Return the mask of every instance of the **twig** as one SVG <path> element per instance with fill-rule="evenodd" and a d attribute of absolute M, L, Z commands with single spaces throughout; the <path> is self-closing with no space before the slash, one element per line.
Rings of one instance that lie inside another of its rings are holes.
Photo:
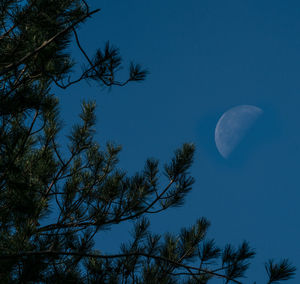
<path fill-rule="evenodd" d="M 96 69 L 95 66 L 90 59 L 82 47 L 79 40 L 78 35 L 75 29 L 73 28 L 72 28 L 75 38 L 77 44 L 80 50 L 84 56 L 91 66 L 91 67 L 95 72 L 104 85 L 109 86 L 115 85 L 120 86 L 124 86 L 130 82 L 131 80 L 131 78 L 128 79 L 124 82 L 123 83 L 115 81 L 112 81 L 109 83 L 105 81 Z"/>

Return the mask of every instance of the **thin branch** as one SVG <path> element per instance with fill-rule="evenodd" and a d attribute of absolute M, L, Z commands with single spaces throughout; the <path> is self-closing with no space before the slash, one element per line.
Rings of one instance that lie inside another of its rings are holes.
<path fill-rule="evenodd" d="M 60 204 L 56 193 L 55 196 L 56 203 L 58 206 L 60 210 L 61 212 L 62 210 L 62 208 Z"/>
<path fill-rule="evenodd" d="M 30 84 L 32 80 L 33 81 L 36 80 L 43 74 L 41 73 L 38 74 L 33 76 L 26 76 L 24 77 L 6 93 L 5 92 L 4 96 L 7 97 L 15 90 L 20 86 L 23 84 Z M 5 71 L 1 73 L 0 72 L 0 76 L 4 74 L 5 72 Z"/>
<path fill-rule="evenodd" d="M 134 219 L 147 212 L 154 204 L 158 202 L 162 195 L 164 195 L 166 192 L 174 182 L 174 180 L 171 180 L 164 190 L 149 204 L 149 206 L 135 214 L 122 218 L 115 220 L 117 219 L 110 220 L 106 222 L 103 223 L 103 225 L 107 225 L 111 223 L 117 223 L 125 221 L 132 219 Z M 53 224 L 47 225 L 38 229 L 38 232 L 41 232 L 50 230 L 58 228 L 80 227 L 84 227 L 97 225 L 96 221 L 89 221 L 87 222 L 77 222 L 64 224 L 60 223 Z"/>
<path fill-rule="evenodd" d="M 14 83 L 13 82 L 13 86 L 16 86 L 20 79 L 22 75 L 23 75 L 27 68 L 27 65 L 25 65 L 25 66 L 21 71 L 19 75 L 16 79 Z"/>
<path fill-rule="evenodd" d="M 149 206 L 133 215 L 127 216 L 129 217 L 122 218 L 118 220 L 119 222 L 124 221 L 131 219 L 133 219 L 140 216 L 141 215 L 145 213 L 155 205 L 167 191 L 171 186 L 174 183 L 175 179 L 172 179 L 163 191 L 149 204 Z"/>
<path fill-rule="evenodd" d="M 58 33 L 48 40 L 43 42 L 39 47 L 34 50 L 35 51 L 30 52 L 18 61 L 19 62 L 8 64 L 10 65 L 6 66 L 2 72 L 0 72 L 0 75 L 2 75 L 11 70 L 17 66 L 18 66 L 26 60 L 34 55 L 47 46 L 52 42 L 62 35 L 68 32 L 72 29 L 74 30 L 74 26 L 75 26 L 81 22 L 88 17 L 95 13 L 100 11 L 100 9 L 96 9 L 96 10 L 90 12 L 82 17 L 74 23 Z"/>
<path fill-rule="evenodd" d="M 10 32 L 11 32 L 17 27 L 18 23 L 16 23 L 18 22 L 14 23 L 14 25 L 2 35 L 1 34 L 0 39 L 1 41 L 4 37 L 8 36 Z M 36 0 L 35 0 L 25 9 L 27 9 L 26 12 L 28 12 L 33 6 L 34 5 L 36 4 Z M 10 16 L 12 17 L 11 13 Z"/>
<path fill-rule="evenodd" d="M 72 153 L 71 157 L 69 159 L 60 169 L 57 173 L 56 175 L 50 184 L 48 188 L 45 193 L 45 197 L 47 197 L 51 190 L 53 186 L 59 178 L 60 174 L 64 171 L 73 159 L 75 155 L 75 153 Z"/>
<path fill-rule="evenodd" d="M 89 13 L 89 7 L 86 1 L 84 0 L 81 1 L 84 3 L 84 4 L 86 8 L 86 12 Z"/>
<path fill-rule="evenodd" d="M 163 207 L 162 208 L 155 210 L 151 211 L 147 210 L 146 213 L 152 214 L 156 214 L 161 212 L 165 210 L 167 208 Z"/>
<path fill-rule="evenodd" d="M 64 85 L 63 83 L 59 83 L 58 80 L 57 80 L 52 76 L 48 75 L 53 81 L 56 85 L 57 86 L 62 89 L 65 89 L 74 84 L 80 82 L 83 78 L 84 80 L 85 74 L 87 72 L 84 72 L 79 78 L 73 81 L 69 81 L 68 84 Z"/>
<path fill-rule="evenodd" d="M 63 167 L 64 165 L 65 167 L 65 164 L 62 159 L 57 149 L 57 146 L 54 140 L 54 137 L 52 137 L 53 148 L 56 154 L 56 155 L 61 163 Z"/>
<path fill-rule="evenodd" d="M 16 22 L 13 26 L 2 35 L 0 36 L 0 40 L 1 40 L 5 37 L 9 35 L 9 33 L 17 26 Z"/>
<path fill-rule="evenodd" d="M 34 134 L 41 132 L 39 131 L 43 130 L 46 124 L 46 121 L 44 120 L 43 124 L 39 129 L 32 132 L 31 132 L 30 136 L 36 135 Z"/>
<path fill-rule="evenodd" d="M 25 138 L 23 142 L 22 141 L 22 146 L 20 148 L 13 161 L 14 164 L 15 161 L 24 149 L 25 145 L 27 141 L 30 136 L 32 130 L 38 116 L 38 110 L 36 110 L 32 122 Z"/>
<path fill-rule="evenodd" d="M 110 83 L 107 82 L 103 79 L 101 74 L 96 70 L 95 66 L 90 59 L 82 47 L 79 40 L 78 35 L 75 29 L 73 28 L 72 27 L 73 33 L 74 33 L 76 42 L 80 50 L 84 56 L 91 66 L 91 67 L 95 72 L 104 85 L 109 86 L 115 85 L 118 86 L 124 86 L 130 82 L 131 80 L 131 78 L 128 79 L 124 82 L 123 83 L 115 81 L 111 81 Z"/>
<path fill-rule="evenodd" d="M 194 249 L 197 244 L 195 244 L 195 245 L 190 247 L 177 261 L 177 262 L 181 263 L 186 256 Z"/>
<path fill-rule="evenodd" d="M 70 86 L 79 82 L 84 79 L 91 70 L 93 70 L 94 66 L 91 67 L 83 72 L 79 78 L 73 81 L 70 81 L 70 77 L 68 77 L 68 82 L 65 86 L 63 82 L 61 83 L 60 84 L 58 79 L 57 81 L 51 74 L 47 74 L 48 78 L 49 76 L 57 86 L 62 89 L 66 89 Z"/>
<path fill-rule="evenodd" d="M 173 260 L 164 257 L 153 255 L 145 254 L 147 253 L 137 252 L 120 254 L 108 255 L 102 255 L 89 253 L 73 252 L 67 252 L 48 250 L 43 251 L 31 251 L 23 252 L 16 254 L 4 255 L 0 255 L 0 259 L 5 259 L 18 258 L 26 256 L 43 255 L 48 255 L 53 256 L 57 255 L 74 256 L 87 257 L 92 258 L 109 259 L 122 258 L 126 257 L 127 258 L 131 256 L 138 256 L 156 259 L 157 260 L 167 262 L 176 266 L 184 268 L 191 271 L 193 270 L 205 273 L 231 281 L 238 284 L 242 284 L 242 283 L 234 279 L 229 278 L 228 276 L 213 272 L 209 270 L 203 269 L 200 270 L 199 268 L 183 264 Z"/>

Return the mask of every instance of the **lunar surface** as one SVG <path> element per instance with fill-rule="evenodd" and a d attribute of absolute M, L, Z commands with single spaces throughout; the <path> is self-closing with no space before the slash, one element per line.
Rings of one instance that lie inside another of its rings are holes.
<path fill-rule="evenodd" d="M 250 105 L 241 105 L 232 108 L 225 112 L 221 117 L 218 122 L 216 126 L 215 133 L 215 141 L 217 149 L 224 158 L 228 158 L 234 150 L 243 139 L 248 131 L 254 124 L 259 117 L 263 112 L 260 108 Z"/>

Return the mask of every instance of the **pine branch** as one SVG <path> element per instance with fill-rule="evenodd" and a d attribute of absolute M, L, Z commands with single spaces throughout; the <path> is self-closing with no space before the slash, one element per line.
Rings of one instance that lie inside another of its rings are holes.
<path fill-rule="evenodd" d="M 274 263 L 274 262 L 275 261 L 271 260 L 265 264 L 265 268 L 269 278 L 268 284 L 274 283 L 278 283 L 279 281 L 283 281 L 291 279 L 295 274 L 296 268 L 290 264 L 288 260 L 284 259 L 278 263 Z"/>
<path fill-rule="evenodd" d="M 134 219 L 140 216 L 145 213 L 159 201 L 161 196 L 167 191 L 174 182 L 174 181 L 171 180 L 164 190 L 160 193 L 160 195 L 151 202 L 149 206 L 135 214 L 122 218 L 110 220 L 103 222 L 103 225 L 107 225 L 113 223 L 119 223 L 125 221 Z M 97 225 L 97 221 L 86 221 L 88 222 L 83 222 L 63 223 L 59 223 L 47 225 L 38 229 L 38 232 L 42 232 L 51 230 L 61 228 L 81 227 L 84 228 Z M 46 192 L 48 195 L 54 183 L 53 181 Z"/>
<path fill-rule="evenodd" d="M 85 15 L 71 25 L 67 27 L 58 33 L 48 40 L 44 42 L 37 48 L 33 51 L 29 53 L 19 60 L 18 62 L 9 64 L 9 65 L 3 68 L 5 69 L 0 72 L 0 76 L 12 70 L 16 67 L 23 63 L 29 58 L 36 54 L 41 50 L 47 46 L 59 37 L 65 34 L 75 27 L 77 25 L 88 17 L 92 16 L 91 15 L 100 11 L 100 9 L 95 9 L 97 10 L 94 10 Z"/>
<path fill-rule="evenodd" d="M 228 280 L 238 284 L 243 284 L 235 279 L 232 279 L 225 275 L 213 272 L 209 270 L 204 269 L 200 269 L 196 267 L 188 265 L 163 257 L 155 255 L 152 255 L 140 252 L 126 253 L 122 254 L 104 255 L 88 253 L 78 252 L 67 252 L 48 250 L 43 251 L 33 251 L 21 252 L 16 254 L 4 255 L 0 255 L 1 260 L 9 259 L 20 258 L 27 256 L 34 256 L 43 255 L 56 256 L 60 255 L 69 256 L 78 256 L 87 258 L 110 259 L 127 258 L 133 256 L 151 258 L 160 261 L 166 262 L 176 266 L 176 267 L 180 267 L 189 270 L 193 271 L 198 271 L 198 273 L 205 273 L 210 275 Z"/>
<path fill-rule="evenodd" d="M 0 40 L 1 40 L 5 37 L 6 37 L 17 27 L 19 23 L 17 22 L 13 24 L 4 34 L 0 36 Z M 27 8 L 26 6 L 26 11 L 28 11 L 36 4 L 36 0 L 34 0 Z"/>
<path fill-rule="evenodd" d="M 79 40 L 78 35 L 75 29 L 73 29 L 73 34 L 74 32 L 76 42 L 80 50 L 86 59 L 89 63 L 91 67 L 92 70 L 95 71 L 95 72 L 100 80 L 101 80 L 104 85 L 109 86 L 116 85 L 120 86 L 124 86 L 131 80 L 129 79 L 122 83 L 117 82 L 113 81 L 112 81 L 109 83 L 106 82 L 102 77 L 102 76 L 97 70 L 91 60 L 86 53 L 82 47 Z M 82 76 L 78 79 L 79 80 Z"/>

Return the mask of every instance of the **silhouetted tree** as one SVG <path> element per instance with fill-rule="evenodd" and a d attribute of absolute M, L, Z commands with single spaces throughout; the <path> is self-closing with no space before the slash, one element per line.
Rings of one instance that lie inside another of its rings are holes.
<path fill-rule="evenodd" d="M 58 135 L 61 128 L 58 97 L 50 91 L 53 85 L 64 89 L 83 80 L 93 80 L 101 86 L 123 86 L 129 83 L 144 80 L 147 72 L 138 65 L 130 64 L 126 81 L 118 81 L 117 76 L 122 63 L 119 50 L 108 43 L 91 57 L 85 51 L 80 43 L 76 29 L 100 9 L 91 10 L 84 0 L 1 0 L 0 5 L 0 116 L 0 275 L 1 283 L 61 283 L 65 281 L 69 283 L 206 283 L 216 278 L 229 282 L 241 283 L 239 279 L 244 276 L 254 252 L 245 241 L 237 249 L 228 244 L 224 249 L 218 248 L 213 240 L 206 239 L 209 222 L 204 218 L 199 219 L 194 226 L 182 229 L 179 234 L 154 235 L 150 232 L 148 216 L 182 204 L 186 195 L 191 189 L 194 181 L 188 172 L 193 160 L 194 148 L 193 144 L 185 144 L 175 152 L 173 159 L 164 167 L 167 183 L 158 180 L 158 160 L 150 159 L 146 161 L 144 169 L 131 177 L 117 168 L 119 145 L 108 144 L 103 149 L 94 139 L 95 113 L 95 102 L 86 102 L 82 104 L 81 122 L 73 126 L 67 147 L 63 151 L 58 142 Z M 122 245 L 118 254 L 104 254 L 94 249 L 93 237 L 96 233 L 128 220 L 135 221 L 132 239 L 129 243 Z M 294 274 L 295 270 L 286 259 L 278 263 L 271 261 L 265 264 L 269 283 L 290 279 Z M 72 39 L 86 59 L 86 66 L 78 78 L 72 78 L 71 73 L 74 62 L 66 50 Z M 50 205 L 55 206 L 56 220 L 51 224 Z"/>

